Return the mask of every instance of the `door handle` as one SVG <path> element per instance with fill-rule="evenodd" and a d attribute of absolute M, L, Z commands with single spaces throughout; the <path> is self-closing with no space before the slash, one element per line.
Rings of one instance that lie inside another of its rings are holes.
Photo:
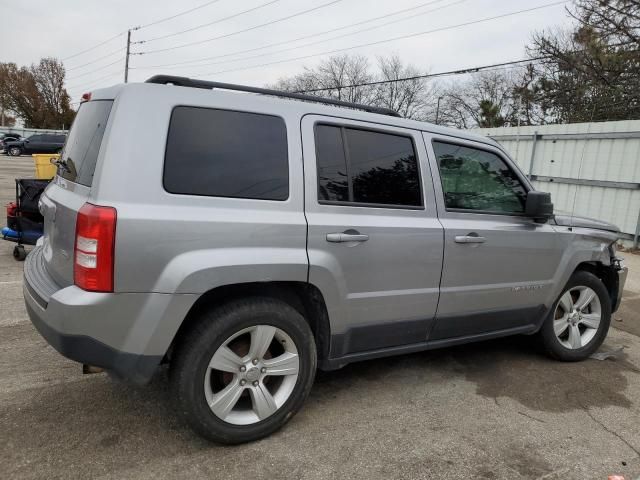
<path fill-rule="evenodd" d="M 353 233 L 349 233 L 344 232 L 340 233 L 330 233 L 326 235 L 326 241 L 333 243 L 358 242 L 363 242 L 368 240 L 369 236 L 365 234 Z"/>
<path fill-rule="evenodd" d="M 483 243 L 487 240 L 483 237 L 475 235 L 467 235 L 465 236 L 455 236 L 455 241 L 456 243 L 467 244 L 474 244 Z"/>

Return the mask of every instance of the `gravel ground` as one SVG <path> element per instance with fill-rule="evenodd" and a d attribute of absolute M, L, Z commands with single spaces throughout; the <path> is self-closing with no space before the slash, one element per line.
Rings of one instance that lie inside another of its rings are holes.
<path fill-rule="evenodd" d="M 631 271 L 622 308 L 616 315 L 603 351 L 624 347 L 624 355 L 616 360 L 593 360 L 572 364 L 555 363 L 541 354 L 527 336 L 355 364 L 336 372 L 320 373 L 306 406 L 282 431 L 262 441 L 236 447 L 222 447 L 204 442 L 174 418 L 167 390 L 166 372 L 160 372 L 149 387 L 137 388 L 112 382 L 105 374 L 82 376 L 80 365 L 65 359 L 47 345 L 28 321 L 22 301 L 21 264 L 13 260 L 11 243 L 0 242 L 0 455 L 3 478 L 140 478 L 319 479 L 329 478 L 548 479 L 605 479 L 614 472 L 632 479 L 640 476 L 640 256 L 626 255 Z M 0 157 L 0 198 L 3 204 L 13 198 L 13 178 L 32 174 L 32 159 Z"/>

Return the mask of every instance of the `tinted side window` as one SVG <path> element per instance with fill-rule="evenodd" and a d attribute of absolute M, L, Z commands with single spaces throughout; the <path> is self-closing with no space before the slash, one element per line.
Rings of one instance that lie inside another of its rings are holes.
<path fill-rule="evenodd" d="M 165 157 L 164 178 L 165 189 L 171 193 L 271 200 L 287 200 L 289 193 L 288 147 L 284 119 L 275 116 L 195 107 L 175 107 L 171 117 Z"/>
<path fill-rule="evenodd" d="M 496 154 L 486 151 L 458 145 L 439 142 L 434 142 L 433 146 L 437 159 L 447 208 L 471 210 L 499 213 L 511 213 L 518 214 L 523 213 L 527 192 L 514 171 Z"/>
<path fill-rule="evenodd" d="M 36 142 L 43 141 L 43 135 L 33 135 L 27 138 L 31 142 Z"/>
<path fill-rule="evenodd" d="M 411 139 L 407 137 L 377 132 L 346 128 L 346 134 L 348 151 L 350 163 L 350 172 L 353 184 L 353 201 L 360 203 L 384 204 L 410 206 L 422 206 L 419 176 L 416 156 Z"/>
<path fill-rule="evenodd" d="M 318 125 L 315 130 L 317 164 L 319 187 L 319 200 L 349 202 L 349 193 L 347 167 L 343 146 L 342 137 L 342 129 L 336 126 L 324 125 Z"/>
<path fill-rule="evenodd" d="M 318 197 L 320 201 L 350 202 L 360 204 L 419 207 L 423 205 L 416 154 L 411 138 L 394 134 L 328 125 L 317 125 L 315 130 L 318 174 Z"/>

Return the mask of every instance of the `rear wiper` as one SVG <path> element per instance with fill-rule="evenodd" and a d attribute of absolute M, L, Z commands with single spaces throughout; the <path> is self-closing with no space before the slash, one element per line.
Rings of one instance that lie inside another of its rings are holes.
<path fill-rule="evenodd" d="M 58 159 L 54 159 L 52 158 L 50 162 L 60 168 L 67 173 L 71 173 L 71 171 L 67 164 L 66 160 Z"/>

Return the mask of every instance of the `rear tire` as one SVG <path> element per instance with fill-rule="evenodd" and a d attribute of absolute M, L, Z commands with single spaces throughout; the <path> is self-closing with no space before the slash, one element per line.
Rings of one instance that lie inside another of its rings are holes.
<path fill-rule="evenodd" d="M 544 348 L 552 358 L 562 361 L 580 361 L 586 359 L 598 349 L 604 340 L 608 332 L 611 318 L 611 300 L 608 292 L 602 281 L 592 273 L 585 271 L 577 271 L 571 277 L 559 297 L 554 304 L 539 333 L 539 337 Z"/>
<path fill-rule="evenodd" d="M 310 392 L 315 375 L 317 359 L 315 342 L 308 324 L 301 314 L 284 302 L 269 298 L 251 298 L 234 301 L 203 313 L 192 328 L 183 335 L 176 348 L 170 367 L 170 382 L 178 412 L 197 433 L 210 440 L 225 444 L 236 444 L 256 440 L 274 432 L 283 426 L 300 408 Z M 295 366 L 285 373 L 284 364 L 293 358 Z M 264 353 L 260 353 L 259 343 L 264 345 Z"/>

